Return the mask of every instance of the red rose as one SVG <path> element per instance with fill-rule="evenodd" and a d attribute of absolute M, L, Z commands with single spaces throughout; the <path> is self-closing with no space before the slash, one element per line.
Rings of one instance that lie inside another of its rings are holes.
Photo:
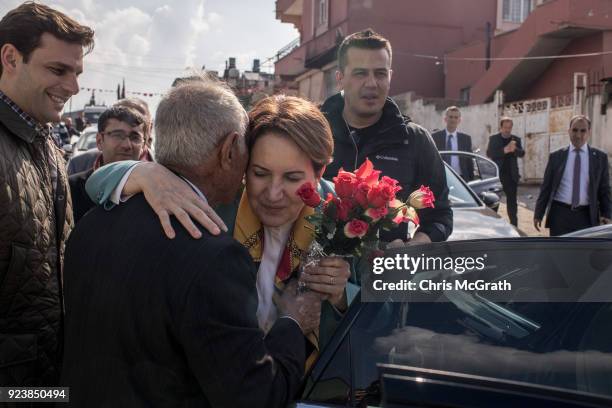
<path fill-rule="evenodd" d="M 378 183 L 377 185 L 373 186 L 370 190 L 367 195 L 369 206 L 377 208 L 385 206 L 391 201 L 395 200 L 395 194 L 396 188 L 390 184 L 384 183 Z"/>
<path fill-rule="evenodd" d="M 344 234 L 349 238 L 362 238 L 367 232 L 368 228 L 368 224 L 361 220 L 353 219 L 345 225 L 344 230 Z"/>
<path fill-rule="evenodd" d="M 364 182 L 360 182 L 357 187 L 354 197 L 356 202 L 363 208 L 367 208 L 368 207 L 368 203 L 367 196 L 371 188 L 368 184 Z"/>
<path fill-rule="evenodd" d="M 410 194 L 408 201 L 411 206 L 417 209 L 428 208 L 434 208 L 435 197 L 433 193 L 430 188 L 422 185 L 419 189 Z"/>
<path fill-rule="evenodd" d="M 341 199 L 335 198 L 335 202 L 337 210 L 337 219 L 341 221 L 347 221 L 350 211 L 354 208 L 354 202 L 349 199 Z"/>
<path fill-rule="evenodd" d="M 358 178 L 363 179 L 369 176 L 374 170 L 374 168 L 372 163 L 367 157 L 365 161 L 360 167 L 359 167 L 355 173 L 355 174 Z"/>
<path fill-rule="evenodd" d="M 333 178 L 335 189 L 336 194 L 341 198 L 347 198 L 352 197 L 357 187 L 358 181 L 354 174 L 340 170 L 337 176 Z"/>
<path fill-rule="evenodd" d="M 321 197 L 310 182 L 305 182 L 297 191 L 297 195 L 301 198 L 305 205 L 315 208 L 319 205 L 321 201 Z"/>
<path fill-rule="evenodd" d="M 375 184 L 378 180 L 378 178 L 381 172 L 377 170 L 374 170 L 373 164 L 366 157 L 366 161 L 359 167 L 355 173 L 355 175 L 359 181 L 362 181 L 371 186 Z"/>
<path fill-rule="evenodd" d="M 420 222 L 418 215 L 415 209 L 411 207 L 403 207 L 397 214 L 393 221 L 397 224 L 408 222 L 414 222 L 415 226 L 419 226 Z"/>
<path fill-rule="evenodd" d="M 332 218 L 332 213 L 333 215 L 334 221 L 341 221 L 343 222 L 348 220 L 350 212 L 355 206 L 355 202 L 351 199 L 341 199 L 332 195 L 333 194 L 329 192 L 323 208 L 323 212 L 327 217 Z"/>
<path fill-rule="evenodd" d="M 398 181 L 392 178 L 385 176 L 384 175 L 380 181 L 380 183 L 391 186 L 393 189 L 395 193 L 396 193 L 402 189 L 402 187 L 398 185 Z"/>
<path fill-rule="evenodd" d="M 385 207 L 381 207 L 379 208 L 370 208 L 366 210 L 365 215 L 371 218 L 373 222 L 375 222 L 379 220 L 388 214 L 388 209 Z"/>
<path fill-rule="evenodd" d="M 330 214 L 332 210 L 332 208 L 335 209 L 336 207 L 335 197 L 332 193 L 328 193 L 326 200 L 324 201 L 323 208 L 323 212 L 327 217 L 331 217 Z M 337 221 L 337 214 L 336 212 L 335 218 Z"/>

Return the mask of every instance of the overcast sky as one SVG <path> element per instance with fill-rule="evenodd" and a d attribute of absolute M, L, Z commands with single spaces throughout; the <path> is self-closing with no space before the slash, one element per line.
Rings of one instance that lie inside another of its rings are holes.
<path fill-rule="evenodd" d="M 50 0 L 43 3 L 62 10 L 79 21 L 94 28 L 96 44 L 93 52 L 85 58 L 85 69 L 80 79 L 80 87 L 113 90 L 112 94 L 95 92 L 97 102 L 113 103 L 116 99 L 116 85 L 125 78 L 127 91 L 154 93 L 165 92 L 174 78 L 184 73 L 186 67 L 202 67 L 222 71 L 228 58 L 232 56 L 237 58 L 237 68 L 242 71 L 251 69 L 253 58 L 259 58 L 262 62 L 300 35 L 291 25 L 275 20 L 275 0 Z M 83 89 L 72 101 L 72 110 L 81 109 L 92 93 Z M 1 16 L 23 2 L 17 0 L 0 0 L 0 12 Z M 159 96 L 144 98 L 152 108 L 156 107 Z M 268 64 L 262 68 L 272 73 L 273 65 Z"/>

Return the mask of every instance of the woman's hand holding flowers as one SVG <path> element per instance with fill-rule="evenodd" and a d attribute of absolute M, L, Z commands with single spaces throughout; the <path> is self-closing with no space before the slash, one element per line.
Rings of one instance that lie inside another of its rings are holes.
<path fill-rule="evenodd" d="M 313 291 L 318 292 L 326 296 L 329 302 L 340 311 L 344 311 L 347 306 L 345 292 L 345 288 L 351 273 L 349 263 L 341 257 L 333 256 L 323 257 L 316 265 L 310 265 L 306 266 L 300 276 L 300 280 L 305 283 L 307 288 Z"/>

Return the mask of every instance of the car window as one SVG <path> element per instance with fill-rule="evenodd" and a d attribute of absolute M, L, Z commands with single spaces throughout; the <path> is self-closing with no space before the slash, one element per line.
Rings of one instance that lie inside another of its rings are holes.
<path fill-rule="evenodd" d="M 92 124 L 96 124 L 97 123 L 102 112 L 85 112 L 84 114 L 86 121 Z"/>
<path fill-rule="evenodd" d="M 456 165 L 461 165 L 457 170 L 465 180 L 467 182 L 471 181 L 486 180 L 498 177 L 498 172 L 497 165 L 491 160 L 485 157 L 476 154 L 472 155 L 471 154 L 459 151 L 445 151 L 441 153 L 442 158 L 450 165 L 454 161 Z"/>
<path fill-rule="evenodd" d="M 445 166 L 446 173 L 447 183 L 449 190 L 449 198 L 452 207 L 458 207 L 456 208 L 467 207 L 479 207 L 480 205 L 475 199 L 473 195 L 468 191 L 468 187 L 450 170 L 448 166 Z"/>
<path fill-rule="evenodd" d="M 90 133 L 85 133 L 82 135 L 77 143 L 77 149 L 80 150 L 88 150 L 96 147 L 96 132 L 88 132 Z"/>
<path fill-rule="evenodd" d="M 419 292 L 419 300 L 353 304 L 360 310 L 337 350 L 349 350 L 349 357 L 344 353 L 335 354 L 329 360 L 309 395 L 309 400 L 347 404 L 365 400 L 372 405 L 378 403 L 380 396 L 377 364 L 395 364 L 510 380 L 608 396 L 612 395 L 612 333 L 609 328 L 612 321 L 612 302 L 594 300 L 593 291 L 609 291 L 612 271 L 611 241 L 586 239 L 582 243 L 580 239 L 562 240 L 509 240 L 499 243 L 480 241 L 462 244 L 469 255 L 486 245 L 502 246 L 497 255 L 487 249 L 489 257 L 497 256 L 508 261 L 494 263 L 488 272 L 489 281 L 505 278 L 517 289 L 510 299 L 495 302 L 486 295 L 470 291 Z M 323 393 L 324 385 L 334 384 L 332 380 L 340 380 L 344 384 L 350 383 L 350 392 L 336 385 L 332 394 Z M 576 293 L 581 301 L 561 302 L 559 296 L 562 291 Z M 454 246 L 453 256 L 463 256 L 458 246 Z M 417 273 L 412 279 L 424 279 Z"/>
<path fill-rule="evenodd" d="M 479 157 L 474 159 L 475 164 L 474 169 L 475 167 L 475 178 L 483 180 L 491 178 L 498 177 L 498 170 L 496 165 L 491 161 L 485 158 Z"/>

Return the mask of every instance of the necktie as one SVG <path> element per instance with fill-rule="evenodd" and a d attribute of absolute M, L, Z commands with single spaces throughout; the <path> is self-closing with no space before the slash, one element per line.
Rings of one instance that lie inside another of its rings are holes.
<path fill-rule="evenodd" d="M 453 135 L 451 134 L 449 134 L 447 138 L 446 145 L 446 151 L 452 151 L 452 139 Z M 443 159 L 448 165 L 452 166 L 452 161 L 450 156 L 449 155 L 445 155 L 443 158 Z"/>
<path fill-rule="evenodd" d="M 574 149 L 575 153 L 575 157 L 573 173 L 572 201 L 572 207 L 577 207 L 580 202 L 580 186 L 581 164 L 580 149 Z"/>

